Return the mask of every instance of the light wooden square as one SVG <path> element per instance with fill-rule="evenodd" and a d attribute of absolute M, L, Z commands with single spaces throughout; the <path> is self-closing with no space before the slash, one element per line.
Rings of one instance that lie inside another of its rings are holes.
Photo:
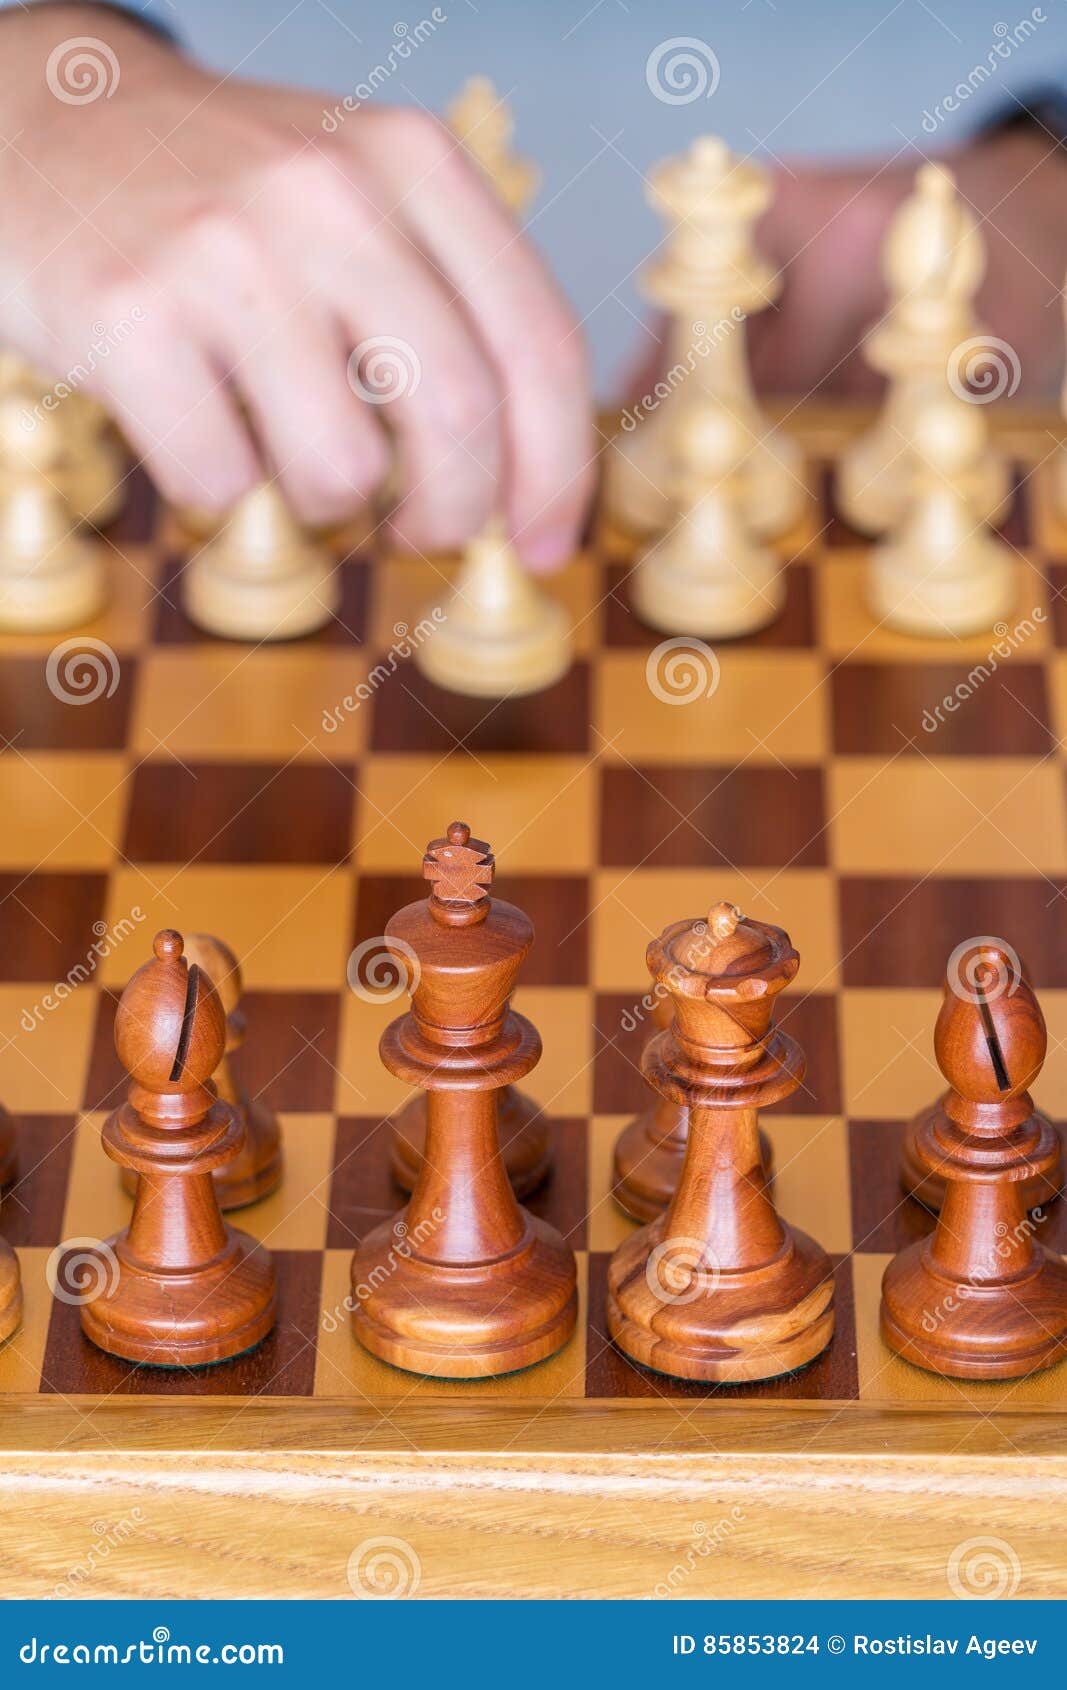
<path fill-rule="evenodd" d="M 503 1400 L 539 1402 L 583 1397 L 586 1349 L 587 1258 L 583 1252 L 577 1255 L 579 1314 L 574 1335 L 556 1355 L 524 1370 L 494 1379 L 455 1381 L 432 1379 L 391 1367 L 366 1351 L 355 1337 L 350 1314 L 352 1296 L 350 1274 L 351 1252 L 330 1250 L 325 1254 L 322 1293 L 323 1320 L 318 1337 L 315 1384 L 315 1397 L 346 1397 L 385 1405 L 439 1398 L 449 1400 Z"/>
<path fill-rule="evenodd" d="M 229 1215 L 232 1222 L 274 1250 L 321 1250 L 325 1248 L 335 1135 L 335 1118 L 331 1115 L 285 1114 L 281 1115 L 284 1161 L 283 1181 L 277 1191 L 264 1200 Z"/>
<path fill-rule="evenodd" d="M 67 869 L 101 870 L 110 867 L 119 843 L 128 801 L 128 771 L 126 758 L 120 754 L 96 753 L 9 752 L 0 757 L 0 811 L 7 821 L 0 833 L 0 868 L 56 870 Z"/>
<path fill-rule="evenodd" d="M 69 1113 L 80 1107 L 84 1091 L 97 1005 L 97 991 L 91 983 L 77 986 L 52 1009 L 45 1007 L 49 996 L 57 992 L 56 982 L 8 984 L 0 986 L 0 1097 L 12 1112 L 27 1111 L 47 1113 Z"/>
<path fill-rule="evenodd" d="M 636 1228 L 636 1223 L 626 1216 L 612 1196 L 614 1146 L 619 1135 L 632 1117 L 623 1115 L 594 1116 L 590 1122 L 588 1140 L 588 1178 L 589 1208 L 587 1222 L 587 1236 L 590 1253 L 613 1252 Z"/>
<path fill-rule="evenodd" d="M 777 1115 L 766 1113 L 759 1122 L 771 1141 L 774 1153 L 773 1201 L 783 1218 L 815 1238 L 830 1254 L 848 1254 L 852 1241 L 847 1130 L 843 1120 L 835 1117 Z"/>

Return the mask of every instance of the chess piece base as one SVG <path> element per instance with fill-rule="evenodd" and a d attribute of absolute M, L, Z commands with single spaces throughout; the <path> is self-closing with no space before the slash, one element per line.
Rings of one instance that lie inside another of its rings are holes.
<path fill-rule="evenodd" d="M 502 1160 L 514 1193 L 521 1200 L 536 1191 L 548 1177 L 553 1161 L 547 1123 L 539 1105 L 514 1087 L 507 1087 L 498 1104 L 498 1130 Z M 394 1116 L 391 1167 L 393 1178 L 402 1189 L 411 1192 L 422 1165 L 426 1128 L 426 1098 L 418 1094 Z"/>
<path fill-rule="evenodd" d="M 632 606 L 643 622 L 661 632 L 725 639 L 736 638 L 752 633 L 776 620 L 784 607 L 785 593 L 784 574 L 773 559 L 766 573 L 753 569 L 749 578 L 742 572 L 711 580 L 691 570 L 686 562 L 674 569 L 669 551 L 653 552 L 641 560 L 634 572 L 631 589 Z M 664 548 L 684 548 L 687 542 L 683 531 L 676 531 L 662 543 Z"/>
<path fill-rule="evenodd" d="M 676 1131 L 664 1136 L 662 1106 L 654 1104 L 626 1126 L 616 1140 L 613 1168 L 613 1197 L 621 1209 L 632 1219 L 647 1224 L 664 1213 L 676 1191 L 686 1151 L 687 1134 Z M 766 1180 L 773 1180 L 773 1147 L 762 1129 L 759 1134 L 760 1149 Z"/>
<path fill-rule="evenodd" d="M 526 1233 L 515 1252 L 495 1261 L 453 1267 L 397 1253 L 396 1221 L 390 1220 L 371 1233 L 355 1251 L 352 1267 L 354 1333 L 368 1351 L 397 1368 L 431 1377 L 469 1379 L 498 1376 L 525 1368 L 554 1354 L 571 1336 L 578 1316 L 574 1258 L 556 1230 L 525 1212 Z"/>
<path fill-rule="evenodd" d="M 931 1124 L 941 1113 L 941 1104 L 934 1104 L 919 1114 L 909 1125 L 904 1141 L 901 1165 L 901 1182 L 906 1192 L 933 1212 L 939 1212 L 944 1200 L 946 1183 L 940 1172 L 936 1152 L 929 1148 Z M 1054 1158 L 1048 1172 L 1022 1183 L 1022 1198 L 1027 1210 L 1043 1208 L 1060 1194 L 1064 1186 L 1064 1167 L 1063 1144 L 1059 1131 L 1041 1113 L 1034 1113 L 1041 1133 L 1035 1156 L 1045 1163 Z"/>
<path fill-rule="evenodd" d="M 9 572 L 0 572 L 0 629 L 18 631 L 56 631 L 81 625 L 92 620 L 103 608 L 109 596 L 109 580 L 103 557 L 91 544 L 72 535 L 62 549 L 62 559 L 53 551 L 47 570 L 19 572 L 17 566 Z"/>
<path fill-rule="evenodd" d="M 741 1272 L 695 1271 L 687 1287 L 671 1296 L 659 1288 L 657 1270 L 649 1257 L 665 1241 L 665 1217 L 633 1235 L 615 1252 L 609 1273 L 607 1319 L 610 1336 L 631 1360 L 669 1376 L 707 1382 L 739 1382 L 768 1379 L 798 1370 L 821 1354 L 831 1340 L 834 1325 L 832 1268 L 826 1252 L 806 1234 L 784 1225 L 784 1247 L 772 1261 Z"/>
<path fill-rule="evenodd" d="M 306 636 L 332 621 L 340 606 L 340 577 L 330 557 L 320 558 L 309 549 L 305 566 L 268 581 L 227 571 L 214 560 L 210 548 L 206 548 L 190 563 L 185 576 L 185 609 L 193 622 L 216 636 L 242 641 L 282 641 Z"/>
<path fill-rule="evenodd" d="M 672 504 L 667 491 L 674 471 L 669 434 L 677 413 L 667 403 L 629 433 L 616 434 L 608 458 L 605 505 L 610 520 L 628 536 L 631 549 L 633 537 L 646 537 L 667 530 L 672 520 Z M 745 470 L 749 491 L 744 501 L 745 520 L 754 534 L 765 540 L 783 535 L 799 521 L 810 496 L 804 480 L 803 456 L 797 443 L 783 434 L 768 432 L 753 449 Z"/>
<path fill-rule="evenodd" d="M 882 1284 L 881 1329 L 885 1343 L 905 1360 L 942 1376 L 991 1380 L 1023 1377 L 1051 1366 L 1067 1357 L 1067 1264 L 1038 1244 L 1032 1271 L 1001 1283 L 983 1287 L 961 1286 L 937 1271 L 927 1238 L 907 1248 L 888 1265 Z"/>
<path fill-rule="evenodd" d="M 279 1124 L 274 1112 L 259 1102 L 245 1099 L 244 1110 L 247 1130 L 243 1146 L 231 1163 L 214 1171 L 213 1181 L 220 1208 L 228 1212 L 249 1206 L 271 1195 L 280 1185 L 284 1167 Z M 121 1169 L 121 1185 L 130 1198 L 136 1193 L 137 1175 L 130 1169 Z"/>
<path fill-rule="evenodd" d="M 1011 554 L 1002 555 L 997 542 L 990 539 L 984 567 L 978 572 L 941 577 L 936 573 L 917 579 L 907 557 L 894 547 L 875 548 L 869 564 L 868 596 L 871 613 L 880 621 L 900 632 L 934 638 L 974 634 L 992 628 L 996 622 L 1010 613 L 1017 597 L 1016 578 Z"/>
<path fill-rule="evenodd" d="M 100 1349 L 121 1359 L 158 1366 L 196 1367 L 226 1361 L 253 1348 L 270 1332 L 276 1318 L 275 1275 L 269 1253 L 248 1235 L 230 1228 L 226 1248 L 215 1260 L 192 1273 L 152 1273 L 128 1254 L 124 1234 L 109 1242 L 120 1267 L 117 1275 L 106 1259 L 100 1258 L 99 1279 L 105 1290 L 81 1309 L 82 1332 Z"/>
<path fill-rule="evenodd" d="M 570 666 L 571 654 L 568 621 L 563 607 L 547 597 L 539 607 L 536 626 L 502 630 L 497 638 L 483 623 L 469 629 L 459 626 L 456 616 L 436 627 L 433 633 L 416 648 L 415 664 L 428 679 L 447 690 L 474 697 L 518 696 L 545 690 L 560 680 Z"/>
<path fill-rule="evenodd" d="M 0 1239 L 0 1344 L 9 1338 L 18 1328 L 22 1320 L 23 1304 L 20 1270 L 16 1255 L 5 1240 Z"/>

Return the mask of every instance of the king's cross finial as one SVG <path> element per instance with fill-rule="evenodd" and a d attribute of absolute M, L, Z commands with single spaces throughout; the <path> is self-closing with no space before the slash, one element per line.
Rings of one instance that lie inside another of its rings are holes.
<path fill-rule="evenodd" d="M 494 858 L 487 843 L 471 837 L 470 828 L 463 822 L 454 822 L 449 825 L 446 835 L 429 843 L 423 861 L 423 875 L 431 884 L 433 897 L 443 903 L 477 905 L 487 899 L 494 872 Z"/>

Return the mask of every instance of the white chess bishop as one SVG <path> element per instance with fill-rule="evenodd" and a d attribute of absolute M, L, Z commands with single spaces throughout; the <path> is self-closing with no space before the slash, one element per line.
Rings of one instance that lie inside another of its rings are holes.
<path fill-rule="evenodd" d="M 685 408 L 675 420 L 671 448 L 674 471 L 675 513 L 672 525 L 636 565 L 630 594 L 637 614 L 652 627 L 669 633 L 722 638 L 740 637 L 774 621 L 784 604 L 784 578 L 777 556 L 751 531 L 746 508 L 744 470 L 750 438 L 736 415 L 724 405 L 710 402 Z"/>
<path fill-rule="evenodd" d="M 898 631 L 932 637 L 962 636 L 987 630 L 1012 610 L 1018 586 L 1013 554 L 974 514 L 974 482 L 981 475 L 986 438 L 981 409 L 950 393 L 942 393 L 919 405 L 909 421 L 906 444 L 914 463 L 911 500 L 890 535 L 873 548 L 869 564 L 868 595 L 873 615 Z"/>
<path fill-rule="evenodd" d="M 906 445 L 917 410 L 953 383 L 960 385 L 969 347 L 977 350 L 983 337 L 972 303 L 986 267 L 984 247 L 975 218 L 956 190 L 952 171 L 940 164 L 925 164 L 918 170 L 914 190 L 892 219 L 883 250 L 883 267 L 890 298 L 889 309 L 865 341 L 865 355 L 870 365 L 888 378 L 887 394 L 877 420 L 842 454 L 836 500 L 847 519 L 864 533 L 883 533 L 902 515 L 910 497 L 914 461 Z M 996 521 L 1006 505 L 1011 488 L 1008 463 L 990 445 L 985 417 L 979 422 L 983 437 L 974 463 L 971 484 L 976 518 Z"/>
<path fill-rule="evenodd" d="M 755 400 L 747 364 L 745 317 L 773 303 L 782 285 L 772 266 L 757 252 L 753 227 L 770 202 L 772 190 L 769 174 L 755 162 L 735 156 L 721 139 L 709 136 L 696 140 L 687 154 L 659 165 L 649 177 L 649 201 L 670 225 L 662 253 L 646 270 L 642 288 L 649 299 L 668 313 L 670 324 L 665 377 L 666 396 L 639 418 L 631 431 L 616 435 L 607 462 L 607 506 L 610 516 L 624 528 L 642 534 L 661 530 L 670 518 L 673 421 L 685 407 L 711 399 L 728 409 L 747 438 L 747 453 L 739 472 L 747 518 L 753 529 L 766 538 L 785 531 L 798 518 L 808 497 L 797 443 L 773 431 Z"/>

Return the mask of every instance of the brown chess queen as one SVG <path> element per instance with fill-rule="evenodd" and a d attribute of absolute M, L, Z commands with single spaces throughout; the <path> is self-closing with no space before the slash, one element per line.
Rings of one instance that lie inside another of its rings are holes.
<path fill-rule="evenodd" d="M 636 1233 L 615 1252 L 609 1272 L 608 1327 L 618 1346 L 636 1362 L 674 1376 L 705 1381 L 759 1380 L 798 1369 L 823 1351 L 833 1334 L 832 1269 L 825 1251 L 807 1235 L 779 1220 L 759 1156 L 758 1109 L 792 1094 L 803 1079 L 804 1058 L 796 1043 L 772 1024 L 774 998 L 796 975 L 799 958 L 782 929 L 743 918 L 731 904 L 718 904 L 705 922 L 678 921 L 649 946 L 648 961 L 655 982 L 665 984 L 675 1003 L 675 1023 L 652 1039 L 641 1060 L 645 1076 L 666 1099 L 688 1110 L 689 1136 L 679 1186 L 665 1215 Z"/>
<path fill-rule="evenodd" d="M 1048 1181 L 1060 1154 L 1059 1139 L 1035 1110 L 1028 1089 L 1040 1072 L 1047 1046 L 1045 1023 L 1035 996 L 1008 951 L 986 941 L 962 960 L 958 978 L 947 980 L 935 1031 L 936 1060 L 951 1088 L 939 1106 L 918 1119 L 917 1137 L 923 1163 L 937 1166 L 945 1182 L 944 1200 L 935 1234 L 903 1250 L 887 1267 L 882 1286 L 881 1327 L 886 1342 L 906 1359 L 940 1375 L 980 1379 L 1018 1378 L 1067 1356 L 1067 1266 L 1035 1238 L 1035 1223 L 1026 1213 L 1027 1192 Z M 961 991 L 959 978 L 975 984 Z"/>
<path fill-rule="evenodd" d="M 155 936 L 154 958 L 135 973 L 120 999 L 115 1029 L 116 1049 L 132 1080 L 128 1101 L 109 1117 L 103 1128 L 103 1146 L 110 1158 L 139 1176 L 130 1226 L 109 1243 L 117 1271 L 107 1262 L 95 1294 L 81 1309 L 82 1330 L 100 1348 L 123 1359 L 165 1366 L 196 1366 L 230 1359 L 262 1341 L 275 1320 L 275 1284 L 272 1260 L 263 1247 L 223 1221 L 213 1180 L 214 1171 L 232 1161 L 240 1149 L 245 1127 L 230 1104 L 218 1100 L 210 1080 L 222 1057 L 225 1040 L 225 1012 L 210 980 L 197 965 L 187 966 L 181 934 L 166 929 Z"/>
<path fill-rule="evenodd" d="M 516 907 L 488 896 L 494 865 L 488 846 L 455 822 L 444 837 L 430 843 L 422 866 L 432 888 L 429 898 L 406 906 L 387 923 L 385 938 L 412 988 L 411 1010 L 388 1027 L 381 1041 L 382 1060 L 392 1074 L 428 1092 L 425 1153 L 410 1202 L 400 1216 L 373 1231 L 355 1251 L 352 1266 L 353 1321 L 356 1335 L 369 1351 L 398 1367 L 438 1377 L 477 1378 L 515 1371 L 555 1353 L 570 1336 L 577 1318 L 576 1261 L 557 1231 L 519 1207 L 507 1178 L 497 1142 L 497 1101 L 500 1089 L 524 1078 L 540 1058 L 540 1038 L 530 1022 L 510 1008 L 509 997 L 534 934 L 530 922 Z"/>

